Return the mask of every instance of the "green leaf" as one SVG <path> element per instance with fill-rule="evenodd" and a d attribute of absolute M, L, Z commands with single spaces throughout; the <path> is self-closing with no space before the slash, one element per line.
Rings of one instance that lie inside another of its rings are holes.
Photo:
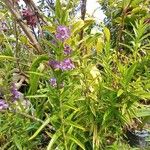
<path fill-rule="evenodd" d="M 123 43 L 118 43 L 121 45 L 127 48 L 132 52 L 133 52 L 133 48 L 132 47 L 128 45 Z"/>
<path fill-rule="evenodd" d="M 92 113 L 96 118 L 96 112 L 95 108 L 92 104 L 89 106 Z"/>
<path fill-rule="evenodd" d="M 28 44 L 28 40 L 26 36 L 24 35 L 20 35 L 19 40 L 20 38 L 20 42 L 23 44 L 27 44 L 26 45 Z"/>
<path fill-rule="evenodd" d="M 79 20 L 77 21 L 73 24 L 72 25 L 72 34 L 76 34 L 82 29 L 84 25 L 84 21 L 83 20 Z"/>
<path fill-rule="evenodd" d="M 104 44 L 101 38 L 98 38 L 97 40 L 96 49 L 98 53 L 102 52 L 104 45 Z"/>
<path fill-rule="evenodd" d="M 108 42 L 110 41 L 110 32 L 108 28 L 106 27 L 104 27 L 104 31 L 103 29 L 105 37 Z"/>
<path fill-rule="evenodd" d="M 66 24 L 68 20 L 69 16 L 69 10 L 64 10 L 62 11 L 61 24 Z"/>
<path fill-rule="evenodd" d="M 86 150 L 84 146 L 80 141 L 81 140 L 79 140 L 75 137 L 72 135 L 67 135 L 67 139 L 68 138 L 78 145 L 79 146 L 84 150 Z"/>
<path fill-rule="evenodd" d="M 117 97 L 120 97 L 123 93 L 124 91 L 121 89 L 120 88 L 117 94 Z"/>
<path fill-rule="evenodd" d="M 105 128 L 105 124 L 109 122 L 106 121 L 110 120 L 107 118 L 109 118 L 111 114 L 111 110 L 108 110 L 104 113 L 103 118 L 102 124 Z"/>
<path fill-rule="evenodd" d="M 56 16 L 59 20 L 61 17 L 61 10 L 62 8 L 60 0 L 56 0 L 55 11 Z"/>
<path fill-rule="evenodd" d="M 84 20 L 84 24 L 83 28 L 86 29 L 84 28 L 88 27 L 94 23 L 96 21 L 92 18 L 86 18 L 88 19 Z"/>
<path fill-rule="evenodd" d="M 138 93 L 135 95 L 137 95 L 142 99 L 150 99 L 150 93 L 146 92 L 144 93 L 140 93 L 136 92 Z"/>
<path fill-rule="evenodd" d="M 129 32 L 125 30 L 122 32 L 124 32 L 132 38 L 132 40 L 135 40 L 134 36 Z"/>
<path fill-rule="evenodd" d="M 68 125 L 70 125 L 76 128 L 80 129 L 84 131 L 86 131 L 86 129 L 80 125 L 75 122 L 69 120 L 65 120 L 65 123 Z"/>
<path fill-rule="evenodd" d="M 14 140 L 15 143 L 17 148 L 19 149 L 17 150 L 22 150 L 22 147 L 20 141 L 17 137 L 17 135 L 15 135 L 13 140 Z"/>
<path fill-rule="evenodd" d="M 145 117 L 150 116 L 150 108 L 145 108 L 138 110 L 136 113 L 137 117 Z"/>
<path fill-rule="evenodd" d="M 48 118 L 40 127 L 29 139 L 30 140 L 31 140 L 37 136 L 42 130 L 50 121 L 50 118 Z"/>
<path fill-rule="evenodd" d="M 30 68 L 31 71 L 36 71 L 36 70 L 41 62 L 44 61 L 45 61 L 49 60 L 49 56 L 45 55 L 41 55 L 37 57 L 33 62 L 31 66 L 31 70 Z"/>
<path fill-rule="evenodd" d="M 50 77 L 48 76 L 43 73 L 35 72 L 31 71 L 27 71 L 25 72 L 31 75 L 35 75 L 40 76 L 46 78 Z"/>
<path fill-rule="evenodd" d="M 0 60 L 10 60 L 8 61 L 16 60 L 16 58 L 9 56 L 4 55 L 0 55 Z"/>
<path fill-rule="evenodd" d="M 125 73 L 124 80 L 126 86 L 129 82 L 130 82 L 133 77 L 135 70 L 137 66 L 136 62 L 135 64 L 133 64 L 129 67 Z"/>
<path fill-rule="evenodd" d="M 27 98 L 38 98 L 49 97 L 45 94 L 41 94 L 43 95 L 29 95 L 25 97 Z"/>
<path fill-rule="evenodd" d="M 44 43 L 43 44 L 47 46 L 51 49 L 52 48 L 57 54 L 57 49 L 56 45 L 54 45 L 50 42 L 48 40 L 42 39 L 40 40 Z"/>
<path fill-rule="evenodd" d="M 52 148 L 55 143 L 61 135 L 62 135 L 60 131 L 59 130 L 57 131 L 56 132 L 52 137 L 49 144 L 48 145 L 47 150 L 52 150 Z"/>
<path fill-rule="evenodd" d="M 29 94 L 33 94 L 37 91 L 39 79 L 39 76 L 40 78 L 39 74 L 31 73 L 30 76 L 29 84 L 30 84 Z M 45 55 L 40 55 L 42 56 L 38 56 L 38 58 L 36 58 L 33 62 L 31 67 L 30 72 L 38 72 L 36 73 L 40 72 L 36 69 L 39 67 L 40 63 L 44 61 L 48 61 L 49 60 L 49 56 Z"/>

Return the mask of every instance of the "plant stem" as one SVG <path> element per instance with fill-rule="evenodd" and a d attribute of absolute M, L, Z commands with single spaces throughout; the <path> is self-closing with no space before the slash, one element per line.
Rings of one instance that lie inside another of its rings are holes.
<path fill-rule="evenodd" d="M 65 131 L 64 124 L 64 116 L 63 107 L 62 109 L 63 105 L 61 98 L 60 100 L 60 104 L 61 114 L 60 118 L 61 116 L 62 128 L 62 132 L 64 140 L 65 150 L 68 150 L 66 139 Z"/>
<path fill-rule="evenodd" d="M 87 0 L 81 0 L 81 18 L 84 22 L 85 18 L 86 10 L 86 6 Z M 82 29 L 80 33 L 80 40 L 82 40 L 84 35 L 84 29 Z M 81 55 L 85 54 L 84 53 L 84 49 L 82 47 L 82 42 L 79 46 L 80 49 L 81 47 Z"/>
<path fill-rule="evenodd" d="M 63 103 L 61 97 L 61 93 L 59 87 L 57 87 L 58 93 L 59 91 L 58 95 L 60 108 L 60 114 L 61 124 L 61 128 L 64 141 L 65 150 L 68 150 L 66 139 L 65 131 L 64 122 L 65 124 L 64 119 Z M 58 82 L 61 82 L 59 80 L 58 80 Z M 59 84 L 59 83 L 58 83 L 58 84 Z"/>
<path fill-rule="evenodd" d="M 19 42 L 17 41 L 19 41 L 17 27 L 17 22 L 15 20 L 14 26 L 16 39 L 16 46 L 15 57 L 18 58 L 19 58 L 19 53 L 18 55 L 19 51 Z M 17 67 L 19 70 L 19 72 L 22 72 L 19 64 L 19 59 L 16 59 Z"/>

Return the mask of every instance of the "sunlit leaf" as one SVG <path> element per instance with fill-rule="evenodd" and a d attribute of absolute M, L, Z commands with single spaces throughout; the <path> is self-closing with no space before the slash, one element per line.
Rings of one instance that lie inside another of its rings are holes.
<path fill-rule="evenodd" d="M 105 37 L 108 42 L 110 41 L 110 32 L 108 28 L 104 27 L 104 33 Z"/>

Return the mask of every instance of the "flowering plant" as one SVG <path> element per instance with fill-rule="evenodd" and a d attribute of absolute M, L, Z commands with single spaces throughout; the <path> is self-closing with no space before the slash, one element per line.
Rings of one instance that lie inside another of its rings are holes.
<path fill-rule="evenodd" d="M 135 130 L 141 128 L 141 123 L 145 118 L 138 112 L 148 107 L 149 93 L 149 30 L 149 26 L 148 17 L 144 15 L 148 10 L 145 4 L 142 12 L 136 13 L 136 11 L 142 5 L 140 1 L 129 2 L 120 1 L 107 3 L 102 0 L 100 2 L 107 17 L 105 22 L 97 25 L 96 21 L 92 18 L 85 16 L 85 7 L 86 1 L 82 0 L 81 7 L 82 14 L 81 19 L 76 19 L 74 15 L 74 7 L 80 2 L 71 0 L 66 3 L 56 0 L 55 5 L 47 1 L 48 6 L 51 8 L 51 15 L 47 16 L 41 12 L 42 8 L 46 8 L 44 0 L 38 8 L 32 0 L 24 0 L 26 6 L 22 12 L 18 1 L 7 0 L 2 2 L 4 7 L 2 13 L 6 21 L 2 23 L 0 37 L 0 48 L 2 49 L 0 57 L 1 74 L 0 79 L 0 132 L 0 148 L 5 149 L 33 149 L 40 150 L 45 149 L 49 150 L 53 149 L 72 150 L 81 149 L 85 150 L 118 149 L 130 149 L 130 147 L 124 139 L 127 129 Z M 15 19 L 13 20 L 9 13 L 3 13 L 9 10 Z M 117 14 L 122 15 L 122 18 L 116 18 Z M 135 21 L 135 16 L 141 19 Z M 97 33 L 93 32 L 97 27 Z M 147 108 L 145 112 L 150 112 Z M 145 113 L 149 118 L 149 113 Z M 118 6 L 114 9 L 114 5 Z M 142 1 L 146 4 L 148 2 Z"/>

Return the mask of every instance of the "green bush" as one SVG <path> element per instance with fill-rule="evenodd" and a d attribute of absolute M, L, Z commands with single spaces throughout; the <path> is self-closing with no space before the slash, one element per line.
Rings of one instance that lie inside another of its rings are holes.
<path fill-rule="evenodd" d="M 12 2 L 1 1 L 2 6 L 1 13 L 7 25 L 7 30 L 0 33 L 1 52 L 0 59 L 0 75 L 0 92 L 1 96 L 0 105 L 0 146 L 2 149 L 37 150 L 45 149 L 49 150 L 58 149 L 72 150 L 81 149 L 87 150 L 116 149 L 130 149 L 130 147 L 124 139 L 126 129 L 135 128 L 137 129 L 144 125 L 145 118 L 149 118 L 149 107 L 148 105 L 150 96 L 149 92 L 150 70 L 149 62 L 150 58 L 149 52 L 150 48 L 149 39 L 150 34 L 149 17 L 147 14 L 150 10 L 146 7 L 147 1 L 128 0 L 122 1 L 99 1 L 107 17 L 104 24 L 97 25 L 101 29 L 96 33 L 91 33 L 91 29 L 96 25 L 94 18 L 90 18 L 86 17 L 85 20 L 72 18 L 74 7 L 78 1 L 70 1 L 66 4 L 62 3 L 58 0 L 56 2 L 51 17 L 44 16 L 37 8 L 38 17 L 32 18 L 35 15 L 27 16 L 31 13 L 28 9 L 23 15 L 26 22 L 18 20 L 17 16 L 12 10 L 16 7 L 16 12 L 21 16 L 21 10 L 15 1 L 14 6 L 8 5 Z M 33 28 L 34 22 L 37 18 L 44 24 L 38 26 L 42 34 L 35 38 L 36 34 Z M 32 7 L 32 11 L 36 9 L 32 2 L 26 2 Z M 10 27 L 14 25 L 14 30 Z M 140 122 L 135 124 L 136 120 Z"/>

